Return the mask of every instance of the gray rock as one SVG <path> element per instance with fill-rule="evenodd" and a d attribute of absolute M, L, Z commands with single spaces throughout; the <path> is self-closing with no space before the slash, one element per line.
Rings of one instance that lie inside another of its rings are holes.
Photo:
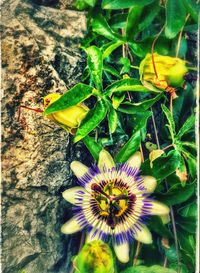
<path fill-rule="evenodd" d="M 71 259 L 76 253 L 79 246 L 80 234 L 67 236 L 61 234 L 60 227 L 65 221 L 71 217 L 71 206 L 64 201 L 61 195 L 62 190 L 76 184 L 75 179 L 69 169 L 69 163 L 75 158 L 80 157 L 81 144 L 77 144 L 77 150 L 73 148 L 68 134 L 41 114 L 21 108 L 20 118 L 18 112 L 20 104 L 35 108 L 43 108 L 42 97 L 53 92 L 63 93 L 70 87 L 77 83 L 80 79 L 84 62 L 84 57 L 79 49 L 79 44 L 86 29 L 85 13 L 69 10 L 61 10 L 50 7 L 36 5 L 31 1 L 10 0 L 3 3 L 1 32 L 2 38 L 2 85 L 3 89 L 2 108 L 2 185 L 3 189 L 2 198 L 2 269 L 4 273 L 16 273 L 20 272 L 33 273 L 43 273 L 47 272 L 60 273 L 69 272 L 71 264 Z"/>

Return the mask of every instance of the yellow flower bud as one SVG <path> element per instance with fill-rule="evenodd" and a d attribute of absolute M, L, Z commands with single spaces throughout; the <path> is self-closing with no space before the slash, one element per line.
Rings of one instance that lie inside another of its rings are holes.
<path fill-rule="evenodd" d="M 184 81 L 184 77 L 188 70 L 186 66 L 186 61 L 180 59 L 175 57 L 165 56 L 160 55 L 156 53 L 154 53 L 152 59 L 152 54 L 147 54 L 140 64 L 139 73 L 140 71 L 140 78 L 143 83 L 148 82 L 152 84 L 154 86 L 160 89 L 171 92 L 170 91 L 170 87 L 180 87 L 183 85 Z"/>
<path fill-rule="evenodd" d="M 90 273 L 90 272 L 97 273 L 114 273 L 114 267 L 113 258 L 111 250 L 108 245 L 104 243 L 101 241 L 93 241 L 84 245 L 84 246 L 81 251 L 75 259 L 74 262 L 74 266 L 77 271 L 75 272 Z"/>
<path fill-rule="evenodd" d="M 58 111 L 49 115 L 47 115 L 47 117 L 55 122 L 68 131 L 72 132 L 75 128 L 79 127 L 82 121 L 85 117 L 87 114 L 89 110 L 89 108 L 82 103 L 81 104 L 75 105 L 63 110 Z M 50 105 L 61 97 L 61 95 L 60 94 L 52 93 L 54 94 L 50 94 L 45 97 L 44 98 L 44 107 L 45 109 Z"/>

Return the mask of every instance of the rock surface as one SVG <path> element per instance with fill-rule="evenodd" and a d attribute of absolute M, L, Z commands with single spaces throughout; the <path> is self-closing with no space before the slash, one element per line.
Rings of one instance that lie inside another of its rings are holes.
<path fill-rule="evenodd" d="M 42 97 L 53 92 L 62 93 L 79 81 L 83 69 L 84 58 L 78 48 L 80 41 L 86 30 L 86 21 L 84 13 L 65 9 L 73 1 L 54 1 L 65 3 L 60 10 L 59 5 L 50 7 L 46 6 L 47 1 L 42 1 L 42 5 L 37 5 L 35 1 L 8 0 L 3 2 L 1 31 L 2 43 L 2 86 L 3 90 L 2 107 L 2 212 L 2 269 L 4 273 L 43 273 L 48 272 L 59 273 L 70 272 L 71 257 L 76 254 L 79 245 L 80 235 L 65 236 L 60 233 L 60 226 L 72 216 L 70 206 L 62 198 L 61 193 L 66 187 L 71 187 L 75 180 L 69 168 L 69 163 L 75 158 L 80 159 L 80 143 L 75 149 L 68 134 L 38 113 L 22 108 L 19 117 L 19 106 L 24 105 L 34 108 L 42 108 Z"/>

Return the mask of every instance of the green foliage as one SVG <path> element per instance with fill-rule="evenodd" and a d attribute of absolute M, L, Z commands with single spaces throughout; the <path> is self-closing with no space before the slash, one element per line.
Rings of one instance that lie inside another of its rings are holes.
<path fill-rule="evenodd" d="M 123 273 L 175 273 L 177 272 L 172 269 L 164 267 L 157 265 L 155 265 L 150 267 L 144 266 L 139 266 L 131 267 L 122 272 Z"/>
<path fill-rule="evenodd" d="M 139 71 L 140 63 L 147 54 L 152 52 L 152 47 L 154 43 L 154 52 L 164 56 L 179 57 L 186 60 L 186 66 L 195 66 L 196 62 L 195 49 L 193 38 L 198 28 L 196 23 L 198 19 L 199 7 L 195 0 L 169 0 L 165 1 L 153 0 L 104 0 L 100 1 L 90 0 L 76 0 L 77 9 L 88 11 L 88 31 L 82 43 L 82 48 L 87 54 L 87 65 L 84 71 L 83 82 L 76 85 L 45 110 L 44 114 L 47 115 L 65 109 L 83 102 L 91 109 L 75 133 L 74 142 L 83 141 L 89 151 L 96 161 L 102 148 L 113 148 L 116 163 L 125 162 L 135 152 L 142 148 L 145 160 L 141 167 L 141 175 L 153 175 L 157 179 L 158 185 L 154 194 L 157 199 L 169 206 L 174 206 L 174 214 L 177 231 L 180 261 L 178 266 L 172 222 L 165 226 L 160 217 L 154 216 L 146 223 L 154 235 L 153 245 L 143 245 L 139 254 L 140 263 L 145 264 L 127 268 L 122 266 L 116 269 L 124 273 L 176 273 L 179 268 L 182 273 L 194 272 L 195 262 L 196 202 L 196 160 L 197 154 L 195 142 L 195 80 L 187 80 L 188 74 L 192 77 L 196 73 L 188 71 L 184 85 L 176 88 L 177 98 L 172 101 L 172 113 L 169 108 L 170 94 L 167 87 L 164 91 L 151 82 L 141 82 Z M 164 153 L 150 164 L 148 143 L 153 142 L 153 147 L 160 150 L 164 149 Z M 160 240 L 164 237 L 169 239 L 169 248 L 164 248 Z M 169 269 L 160 266 L 163 261 L 163 255 L 167 257 Z M 155 117 L 155 125 L 152 121 L 152 106 Z M 178 76 L 173 73 L 172 78 L 176 82 Z M 179 39 L 180 30 L 183 36 Z M 163 32 L 159 33 L 164 26 Z"/>
<path fill-rule="evenodd" d="M 177 1 L 172 0 L 168 0 L 166 3 L 166 24 L 165 31 L 166 37 L 170 38 L 171 39 L 175 37 L 184 25 L 185 24 L 186 12 L 185 8 L 182 2 L 182 0 L 175 0 Z"/>

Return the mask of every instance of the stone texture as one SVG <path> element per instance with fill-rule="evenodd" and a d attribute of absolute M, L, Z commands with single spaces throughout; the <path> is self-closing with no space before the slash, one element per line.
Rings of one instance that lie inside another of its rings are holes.
<path fill-rule="evenodd" d="M 68 134 L 47 119 L 43 118 L 42 114 L 21 108 L 21 113 L 19 118 L 19 106 L 24 105 L 34 108 L 42 108 L 42 97 L 49 93 L 56 92 L 62 93 L 79 81 L 84 63 L 84 57 L 79 50 L 79 43 L 86 29 L 85 14 L 80 12 L 38 5 L 33 1 L 8 0 L 4 2 L 2 8 L 2 23 L 1 27 L 2 47 L 2 85 L 3 89 L 2 108 L 2 185 L 3 189 L 2 198 L 2 269 L 4 273 L 42 273 L 49 272 L 60 273 L 69 272 L 71 257 L 77 253 L 80 235 L 63 236 L 60 232 L 60 227 L 65 220 L 71 217 L 70 205 L 63 201 L 61 193 L 65 188 L 69 187 L 75 182 L 68 164 L 75 158 L 80 158 L 82 148 L 79 143 L 75 149 Z"/>

